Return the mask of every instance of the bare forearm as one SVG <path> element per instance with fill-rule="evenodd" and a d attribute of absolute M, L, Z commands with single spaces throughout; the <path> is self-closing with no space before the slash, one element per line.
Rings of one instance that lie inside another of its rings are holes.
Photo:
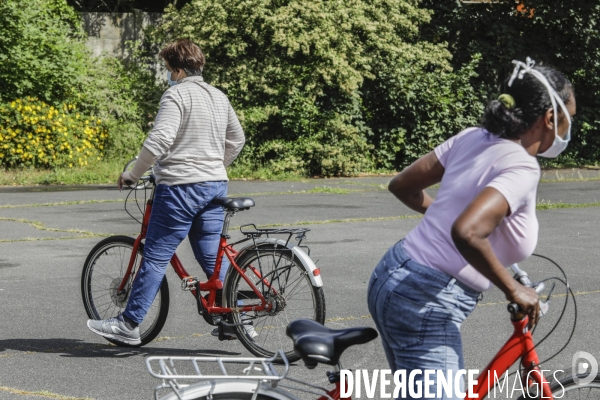
<path fill-rule="evenodd" d="M 409 195 L 395 191 L 390 187 L 390 191 L 404 204 L 411 209 L 420 213 L 424 214 L 428 208 L 433 202 L 433 199 L 424 191 L 422 191 Z"/>
<path fill-rule="evenodd" d="M 388 186 L 389 191 L 404 204 L 413 210 L 424 214 L 428 208 L 433 203 L 433 199 L 423 190 L 433 185 L 440 182 L 444 173 L 444 168 L 432 151 L 412 164 L 393 178 L 390 182 Z"/>
<path fill-rule="evenodd" d="M 125 172 L 125 179 L 130 180 L 135 182 L 155 163 L 158 158 L 149 150 L 144 146 L 143 146 L 131 171 Z"/>

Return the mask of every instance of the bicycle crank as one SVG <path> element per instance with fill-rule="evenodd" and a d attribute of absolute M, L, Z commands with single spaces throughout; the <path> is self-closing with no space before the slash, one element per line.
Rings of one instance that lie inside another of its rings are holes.
<path fill-rule="evenodd" d="M 124 308 L 126 306 L 129 292 L 126 288 L 119 292 L 117 290 L 123 279 L 122 277 L 117 277 L 111 282 L 109 291 L 113 304 L 120 308 Z"/>

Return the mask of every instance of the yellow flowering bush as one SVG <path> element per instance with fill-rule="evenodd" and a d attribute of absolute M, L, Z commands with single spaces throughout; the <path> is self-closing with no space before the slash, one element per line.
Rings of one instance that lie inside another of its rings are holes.
<path fill-rule="evenodd" d="M 0 165 L 11 168 L 32 166 L 38 168 L 70 167 L 85 166 L 89 162 L 102 159 L 109 134 L 100 119 L 80 114 L 73 104 L 63 104 L 57 107 L 52 106 L 33 97 L 27 97 L 8 103 L 0 104 Z"/>

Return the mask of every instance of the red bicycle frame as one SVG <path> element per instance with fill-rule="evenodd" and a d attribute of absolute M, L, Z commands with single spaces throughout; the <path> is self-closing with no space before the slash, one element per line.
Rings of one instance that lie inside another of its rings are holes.
<path fill-rule="evenodd" d="M 335 388 L 328 392 L 327 391 L 327 396 L 323 396 L 318 399 L 319 400 L 327 400 L 330 398 L 335 399 L 333 400 L 341 399 L 341 383 L 342 382 L 338 381 L 335 384 Z M 352 399 L 349 397 L 344 397 L 344 399 Z M 346 384 L 345 381 L 344 384 Z"/>
<path fill-rule="evenodd" d="M 232 246 L 227 243 L 227 236 L 222 234 L 220 240 L 213 275 L 205 282 L 198 282 L 200 291 L 209 291 L 208 300 L 201 296 L 198 298 L 202 303 L 204 309 L 210 314 L 221 314 L 236 313 L 254 311 L 267 311 L 271 309 L 272 304 L 268 303 L 261 292 L 235 261 L 238 252 Z M 222 263 L 223 256 L 226 256 L 230 263 L 230 267 L 235 268 L 237 272 L 249 285 L 258 297 L 261 303 L 260 305 L 252 305 L 240 307 L 226 307 L 216 306 L 216 300 L 217 290 L 223 289 L 223 282 L 219 279 L 219 275 Z M 153 196 L 154 192 L 147 202 L 140 234 L 135 241 L 133 247 L 131 257 L 129 261 L 128 267 L 122 281 L 117 289 L 118 293 L 124 290 L 129 280 L 135 264 L 138 254 L 138 250 L 141 242 L 146 236 L 152 208 Z M 176 274 L 183 280 L 192 280 L 194 279 L 186 270 L 176 254 L 175 253 L 170 261 Z M 261 276 L 259 271 L 250 265 L 250 270 L 260 279 L 263 284 L 271 290 L 275 291 L 268 281 Z M 196 289 L 192 288 L 189 291 L 196 297 L 197 296 Z M 228 214 L 225 218 L 229 218 Z"/>
<path fill-rule="evenodd" d="M 514 327 L 514 331 L 512 335 L 490 363 L 481 373 L 473 390 L 474 396 L 466 398 L 482 399 L 486 396 L 491 388 L 495 386 L 497 378 L 501 377 L 519 358 L 522 358 L 521 363 L 523 370 L 523 375 L 520 377 L 523 389 L 527 390 L 532 384 L 536 384 L 537 390 L 541 398 L 549 399 L 553 399 L 549 384 L 539 366 L 539 359 L 536 352 L 531 333 L 527 327 L 529 320 L 527 316 L 518 315 L 519 319 L 511 321 Z"/>
<path fill-rule="evenodd" d="M 537 390 L 541 398 L 552 400 L 553 398 L 549 384 L 539 366 L 539 361 L 532 338 L 531 333 L 527 327 L 529 320 L 527 316 L 519 314 L 511 321 L 514 327 L 514 331 L 512 335 L 479 376 L 476 384 L 473 389 L 473 396 L 469 396 L 468 390 L 466 390 L 466 399 L 484 399 L 488 394 L 491 388 L 495 387 L 497 379 L 501 378 L 508 369 L 520 358 L 522 358 L 523 374 L 520 378 L 522 384 L 523 390 L 527 390 L 531 385 L 536 384 Z M 342 399 L 347 400 L 351 400 L 351 397 L 341 397 L 341 381 L 336 381 L 336 387 L 326 394 L 335 400 Z M 317 400 L 325 400 L 329 398 L 324 396 Z M 347 384 L 344 380 L 343 385 Z"/>

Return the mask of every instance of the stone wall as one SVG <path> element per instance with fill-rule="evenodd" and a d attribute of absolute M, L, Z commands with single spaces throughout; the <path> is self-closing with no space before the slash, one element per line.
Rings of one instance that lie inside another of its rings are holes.
<path fill-rule="evenodd" d="M 81 13 L 84 24 L 84 28 L 88 35 L 87 45 L 92 51 L 95 56 L 100 56 L 103 54 L 120 58 L 127 58 L 129 54 L 126 43 L 129 41 L 134 41 L 142 38 L 143 34 L 143 29 L 149 25 L 156 24 L 160 21 L 162 13 L 148 13 L 135 10 L 133 13 L 103 13 L 85 12 Z"/>

